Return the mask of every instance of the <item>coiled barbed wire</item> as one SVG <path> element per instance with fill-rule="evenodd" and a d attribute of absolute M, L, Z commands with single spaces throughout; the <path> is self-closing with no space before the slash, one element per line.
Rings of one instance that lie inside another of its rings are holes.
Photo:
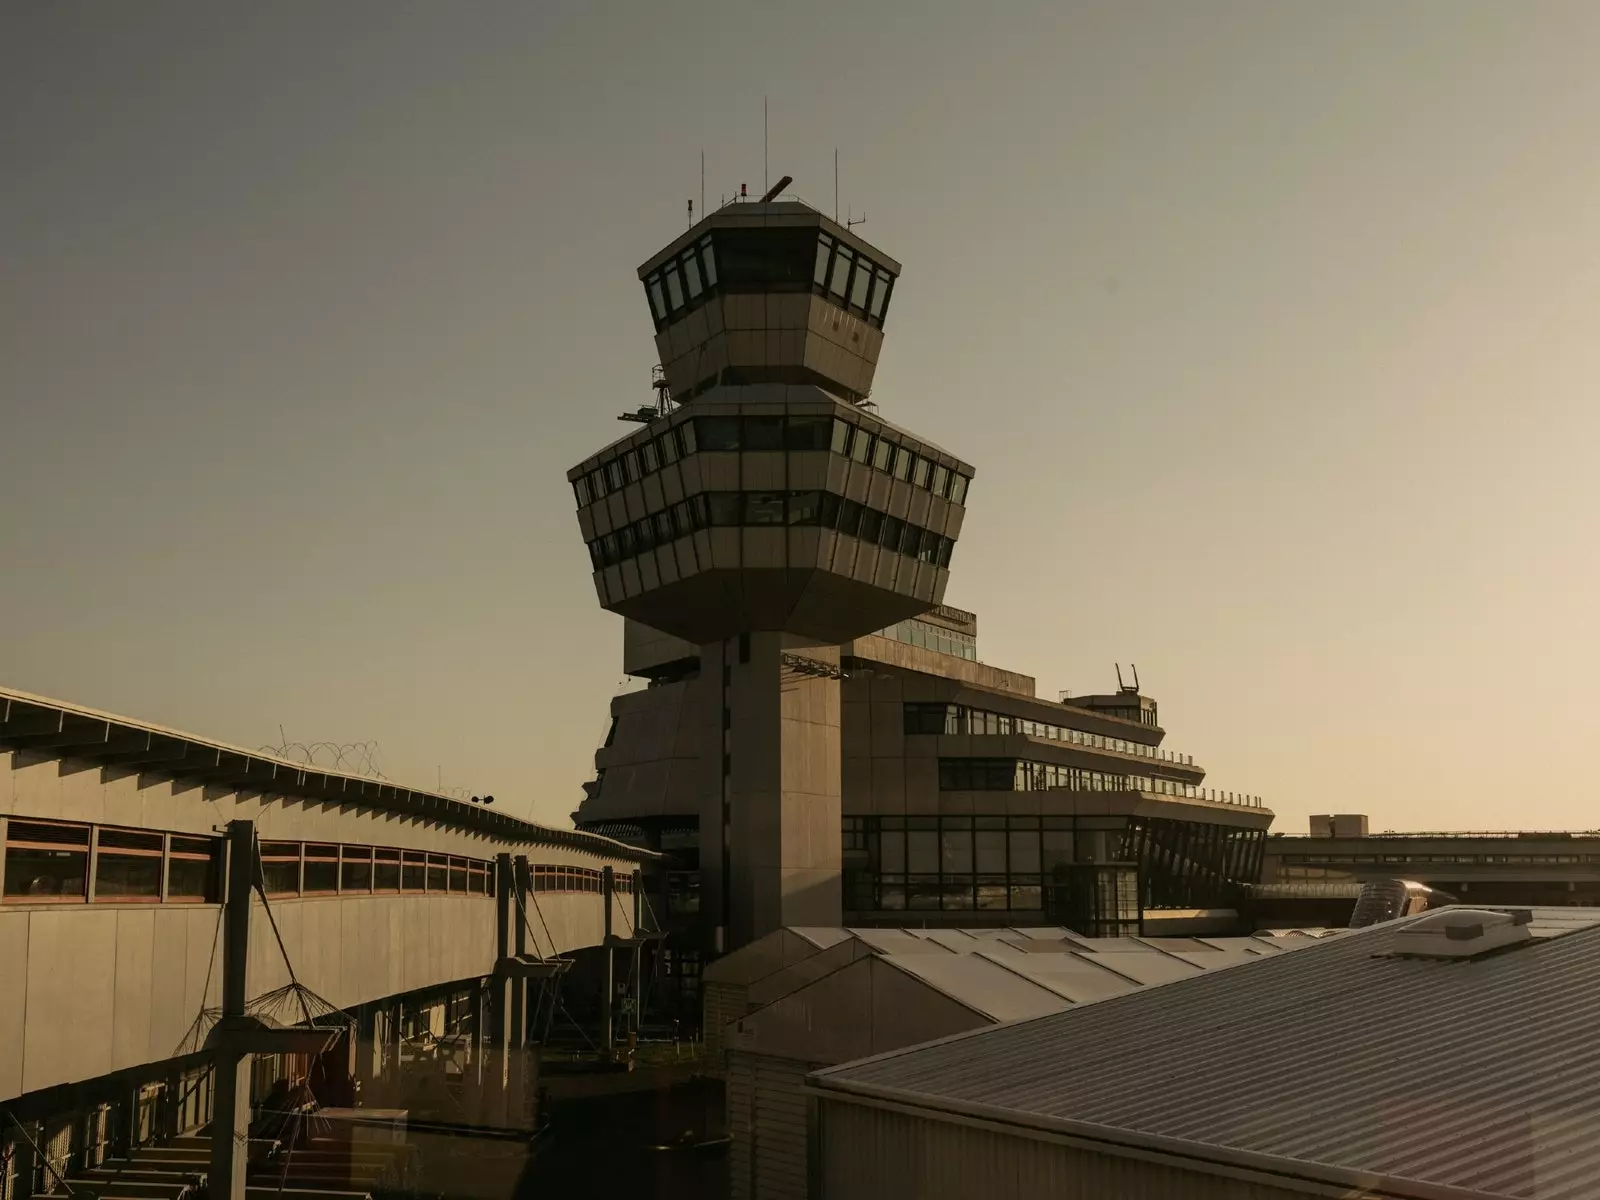
<path fill-rule="evenodd" d="M 302 742 L 285 740 L 277 745 L 261 745 L 257 750 L 286 760 L 323 769 L 340 771 L 348 774 L 387 781 L 388 777 L 379 768 L 377 758 L 380 744 L 376 741 L 338 743 L 327 741 Z"/>
<path fill-rule="evenodd" d="M 259 746 L 257 751 L 289 761 L 325 770 L 333 770 L 356 776 L 395 783 L 378 766 L 379 742 L 375 740 L 349 743 L 326 741 L 301 742 L 288 740 L 280 727 L 280 744 Z M 477 794 L 474 788 L 446 786 L 439 781 L 431 792 L 465 802 L 473 800 Z"/>

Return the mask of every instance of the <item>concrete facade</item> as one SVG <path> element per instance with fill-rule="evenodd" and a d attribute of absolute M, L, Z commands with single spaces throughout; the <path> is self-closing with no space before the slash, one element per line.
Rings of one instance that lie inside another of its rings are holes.
<path fill-rule="evenodd" d="M 606 875 L 629 881 L 644 854 L 604 839 L 543 828 L 444 798 L 408 793 L 374 799 L 370 782 L 278 765 L 280 791 L 207 782 L 204 754 L 215 772 L 224 755 L 251 758 L 243 752 L 115 718 L 86 718 L 83 711 L 14 693 L 0 700 L 0 847 L 21 846 L 10 830 L 86 830 L 88 885 L 82 894 L 28 895 L 16 866 L 0 907 L 0 1102 L 184 1058 L 197 1052 L 196 1032 L 222 1000 L 224 904 L 217 889 L 203 899 L 96 893 L 95 854 L 115 854 L 113 833 L 202 838 L 215 845 L 230 822 L 251 821 L 262 844 L 393 848 L 396 857 L 417 850 L 447 882 L 443 888 L 429 877 L 405 891 L 353 890 L 336 865 L 329 894 L 280 896 L 251 899 L 245 993 L 264 996 L 294 979 L 336 1009 L 354 1010 L 491 976 L 501 961 L 496 896 L 457 889 L 461 879 L 493 880 L 497 860 L 532 859 L 546 889 L 581 885 L 592 890 L 528 890 L 522 950 L 547 959 L 634 933 L 632 895 L 604 895 L 596 882 Z M 146 739 L 134 755 L 162 760 L 129 763 L 76 755 L 124 753 L 135 734 Z M 9 848 L 0 858 L 0 883 L 18 862 Z"/>

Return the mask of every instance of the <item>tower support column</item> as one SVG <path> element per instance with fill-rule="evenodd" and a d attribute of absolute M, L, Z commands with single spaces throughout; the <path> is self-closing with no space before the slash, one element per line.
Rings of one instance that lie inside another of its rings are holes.
<path fill-rule="evenodd" d="M 214 1051 L 214 1064 L 209 1183 L 211 1200 L 245 1200 L 248 1134 L 251 1112 L 251 1069 L 254 1055 L 235 1051 L 231 1037 L 221 1037 Z M 222 999 L 220 1025 L 242 1020 L 246 1016 L 251 897 L 256 867 L 255 824 L 249 820 L 230 820 L 227 831 L 228 861 L 223 926 Z"/>
<path fill-rule="evenodd" d="M 840 692 L 837 647 L 816 645 L 780 632 L 751 632 L 700 647 L 706 701 L 702 704 L 704 781 L 701 810 L 702 912 L 709 911 L 714 950 L 729 951 L 785 925 L 837 925 L 841 919 L 841 793 Z"/>

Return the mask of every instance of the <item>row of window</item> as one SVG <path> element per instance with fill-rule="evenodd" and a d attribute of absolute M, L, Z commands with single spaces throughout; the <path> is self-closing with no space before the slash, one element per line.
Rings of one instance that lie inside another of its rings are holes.
<path fill-rule="evenodd" d="M 593 567 L 599 570 L 707 528 L 777 526 L 814 527 L 836 530 L 887 550 L 948 568 L 955 541 L 829 492 L 807 491 L 803 492 L 701 492 L 665 510 L 598 537 L 588 544 Z"/>
<path fill-rule="evenodd" d="M 135 901 L 204 903 L 217 898 L 221 844 L 219 839 L 140 830 L 12 819 L 8 822 L 5 841 L 3 898 L 30 903 Z"/>
<path fill-rule="evenodd" d="M 997 712 L 938 702 L 934 703 L 906 703 L 904 713 L 904 732 L 908 734 L 928 734 L 998 736 L 1017 734 L 1184 765 L 1192 765 L 1192 756 L 1181 755 L 1141 743 Z"/>
<path fill-rule="evenodd" d="M 494 863 L 454 856 L 382 847 L 276 841 L 264 841 L 259 845 L 265 891 L 270 897 L 351 893 L 450 893 L 486 896 L 494 894 Z"/>
<path fill-rule="evenodd" d="M 140 830 L 12 819 L 6 828 L 3 897 L 33 903 L 68 902 L 217 902 L 220 898 L 223 839 Z M 492 861 L 384 847 L 263 840 L 260 851 L 264 887 L 269 897 L 386 892 L 494 895 L 495 865 Z M 601 891 L 600 870 L 539 864 L 531 867 L 535 891 Z M 631 875 L 614 877 L 616 891 L 632 891 Z"/>
<path fill-rule="evenodd" d="M 1057 764 L 1006 758 L 940 758 L 939 763 L 939 789 L 955 791 L 1031 791 L 1060 789 L 1080 791 L 1137 791 L 1192 798 L 1198 797 L 1200 789 L 1193 785 L 1145 776 L 1107 772 Z"/>
<path fill-rule="evenodd" d="M 878 434 L 826 414 L 796 414 L 788 415 L 701 416 L 672 427 L 648 442 L 622 451 L 572 483 L 577 504 L 583 507 L 693 453 L 701 452 L 746 452 L 827 451 L 841 455 L 963 505 L 971 479 L 904 445 L 888 434 Z"/>
<path fill-rule="evenodd" d="M 972 661 L 977 661 L 976 639 L 973 635 L 953 630 L 915 619 L 907 619 L 878 632 L 877 636 Z"/>
<path fill-rule="evenodd" d="M 844 817 L 843 844 L 846 852 L 864 853 L 869 871 L 888 874 L 1029 875 L 1049 874 L 1076 862 L 1116 862 L 1129 825 L 1125 817 L 955 816 L 892 817 Z"/>
<path fill-rule="evenodd" d="M 1134 901 L 1148 907 L 1193 907 L 1227 903 L 1236 881 L 1258 879 L 1263 833 L 1196 822 L 1103 816 L 946 816 L 844 817 L 842 830 L 847 888 L 874 890 L 871 904 L 861 897 L 847 902 L 852 911 L 876 907 L 1018 908 L 1019 887 L 1024 907 L 1031 907 L 1042 882 L 1048 908 L 1052 888 L 1064 888 L 1069 910 L 1085 899 L 1097 872 L 1130 869 L 1135 884 Z M 910 899 L 915 884 L 924 898 L 912 906 Z M 893 889 L 886 901 L 880 891 L 884 885 Z"/>
<path fill-rule="evenodd" d="M 825 297 L 881 329 L 895 280 L 885 267 L 829 235 L 808 228 L 778 227 L 763 229 L 723 229 L 708 233 L 651 272 L 643 281 L 657 331 L 721 293 L 810 291 Z"/>

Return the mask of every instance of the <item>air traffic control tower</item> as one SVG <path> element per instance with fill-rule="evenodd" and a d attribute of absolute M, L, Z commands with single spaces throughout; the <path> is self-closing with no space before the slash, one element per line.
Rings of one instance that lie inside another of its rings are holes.
<path fill-rule="evenodd" d="M 841 918 L 841 645 L 941 604 L 973 467 L 881 417 L 869 397 L 900 264 L 804 203 L 771 198 L 722 206 L 651 257 L 640 269 L 663 371 L 656 405 L 626 416 L 642 426 L 569 471 L 601 606 L 696 647 L 706 701 L 698 715 L 703 763 L 722 763 L 708 774 L 700 805 L 700 913 L 709 952 L 726 951 L 784 925 L 837 925 Z"/>

